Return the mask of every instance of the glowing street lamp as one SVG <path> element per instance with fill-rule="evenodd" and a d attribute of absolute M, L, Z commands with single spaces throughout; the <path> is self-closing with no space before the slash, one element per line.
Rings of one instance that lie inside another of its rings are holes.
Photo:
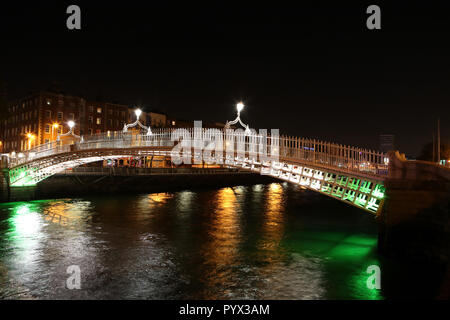
<path fill-rule="evenodd" d="M 237 115 L 236 119 L 230 122 L 228 120 L 225 126 L 225 130 L 226 129 L 230 128 L 230 126 L 235 124 L 239 122 L 241 125 L 241 126 L 245 128 L 245 132 L 246 134 L 250 134 L 251 132 L 249 126 L 244 124 L 240 118 L 240 113 L 243 109 L 245 105 L 244 106 L 243 102 L 239 102 L 236 106 L 237 110 Z"/>
<path fill-rule="evenodd" d="M 131 128 L 137 126 L 137 125 L 148 132 L 145 134 L 148 136 L 152 135 L 152 132 L 150 126 L 148 126 L 148 127 L 142 124 L 139 119 L 142 113 L 142 110 L 138 108 L 134 111 L 136 116 L 136 120 L 134 123 L 130 124 L 124 124 L 123 133 L 124 131 L 124 133 L 128 131 L 128 128 Z"/>
<path fill-rule="evenodd" d="M 35 135 L 31 133 L 27 133 L 26 136 L 28 140 L 28 150 L 32 149 L 31 148 L 32 141 L 34 141 L 35 137 Z"/>
<path fill-rule="evenodd" d="M 65 134 L 58 135 L 57 137 L 57 141 L 61 140 L 60 139 L 60 137 L 67 136 L 72 136 L 76 138 L 80 138 L 81 137 L 73 133 L 73 129 L 75 126 L 75 122 L 71 120 L 67 122 L 68 128 L 69 126 L 69 131 Z"/>
<path fill-rule="evenodd" d="M 139 118 L 142 113 L 142 112 L 139 108 L 135 110 L 135 114 L 137 119 L 139 119 Z"/>
<path fill-rule="evenodd" d="M 244 104 L 241 102 L 237 104 L 237 110 L 239 114 L 243 109 L 244 107 Z"/>

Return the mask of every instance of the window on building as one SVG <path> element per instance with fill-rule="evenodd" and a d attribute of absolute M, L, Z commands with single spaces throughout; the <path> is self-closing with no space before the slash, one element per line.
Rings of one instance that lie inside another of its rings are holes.
<path fill-rule="evenodd" d="M 121 111 L 121 114 L 122 118 L 125 118 L 125 111 Z"/>
<path fill-rule="evenodd" d="M 45 112 L 45 116 L 47 119 L 51 118 L 51 110 L 46 110 Z"/>
<path fill-rule="evenodd" d="M 88 130 L 89 135 L 92 135 L 93 134 L 93 130 L 94 129 L 90 128 Z"/>
<path fill-rule="evenodd" d="M 93 123 L 93 118 L 94 117 L 90 116 L 88 118 L 88 123 L 91 124 Z"/>
<path fill-rule="evenodd" d="M 111 109 L 108 110 L 108 115 L 112 116 L 113 114 L 113 110 Z"/>
<path fill-rule="evenodd" d="M 99 125 L 101 124 L 101 118 L 97 118 L 96 120 L 96 124 Z"/>
<path fill-rule="evenodd" d="M 176 124 L 176 122 L 174 121 L 172 121 L 172 125 L 175 126 Z"/>
<path fill-rule="evenodd" d="M 111 127 L 112 127 L 113 123 L 112 119 L 108 119 L 108 126 Z"/>
<path fill-rule="evenodd" d="M 75 118 L 74 113 L 69 113 L 69 120 L 75 120 Z"/>
<path fill-rule="evenodd" d="M 94 107 L 93 106 L 89 106 L 88 109 L 89 112 L 93 112 Z"/>
<path fill-rule="evenodd" d="M 48 124 L 46 125 L 45 126 L 45 133 L 50 133 L 50 125 Z"/>
<path fill-rule="evenodd" d="M 96 131 L 97 134 L 101 133 L 101 131 L 102 130 L 98 129 Z"/>
<path fill-rule="evenodd" d="M 100 107 L 97 108 L 97 113 L 100 113 L 98 114 L 102 113 L 102 108 Z"/>
<path fill-rule="evenodd" d="M 62 121 L 63 117 L 63 112 L 57 112 L 57 117 L 58 121 Z"/>

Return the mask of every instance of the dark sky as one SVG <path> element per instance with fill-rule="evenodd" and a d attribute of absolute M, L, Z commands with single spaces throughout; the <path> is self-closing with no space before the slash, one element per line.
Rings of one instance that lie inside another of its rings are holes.
<path fill-rule="evenodd" d="M 450 20 L 445 2 L 415 1 L 366 2 L 310 1 L 285 2 L 281 1 L 247 3 L 228 1 L 221 2 L 125 1 L 75 1 L 59 1 L 21 2 L 14 5 L 1 4 L 0 19 L 1 59 L 0 78 L 7 83 L 9 98 L 15 98 L 33 90 L 46 89 L 55 81 L 68 93 L 160 110 L 179 118 L 223 122 L 234 119 L 236 102 L 243 100 L 247 107 L 242 113 L 243 120 L 255 128 L 279 128 L 282 133 L 317 138 L 365 147 L 378 148 L 378 134 L 395 133 L 397 147 L 403 152 L 413 155 L 418 153 L 426 142 L 430 141 L 437 117 L 441 118 L 441 136 L 450 139 Z M 66 7 L 72 4 L 80 5 L 82 12 L 82 31 L 69 31 L 66 27 Z M 382 9 L 382 30 L 371 31 L 366 28 L 366 7 L 377 3 Z"/>

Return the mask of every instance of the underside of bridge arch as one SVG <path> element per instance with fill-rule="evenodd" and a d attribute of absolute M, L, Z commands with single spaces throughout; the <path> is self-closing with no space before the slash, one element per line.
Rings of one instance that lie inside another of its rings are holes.
<path fill-rule="evenodd" d="M 9 170 L 9 183 L 10 187 L 32 186 L 49 177 L 64 170 L 86 164 L 109 159 L 115 159 L 138 156 L 170 156 L 170 152 L 165 148 L 141 149 L 132 148 L 126 149 L 86 150 L 74 152 L 69 152 L 47 157 L 40 158 L 14 167 Z"/>
<path fill-rule="evenodd" d="M 344 173 L 307 164 L 291 163 L 284 161 L 276 162 L 269 165 L 261 164 L 256 165 L 247 161 L 243 166 L 244 168 L 277 178 L 281 180 L 296 184 L 304 188 L 315 191 L 369 212 L 378 215 L 381 211 L 384 202 L 385 192 L 384 182 L 373 178 L 369 176 L 357 175 L 350 173 Z"/>
<path fill-rule="evenodd" d="M 16 168 L 10 171 L 10 186 L 13 187 L 31 186 L 35 185 L 41 181 L 53 175 L 64 171 L 68 169 L 77 167 L 86 164 L 105 160 L 114 159 L 125 158 L 130 156 L 127 155 L 117 155 L 113 156 L 91 157 L 80 159 L 74 160 L 70 160 L 43 168 L 38 169 L 34 167 L 24 167 Z"/>

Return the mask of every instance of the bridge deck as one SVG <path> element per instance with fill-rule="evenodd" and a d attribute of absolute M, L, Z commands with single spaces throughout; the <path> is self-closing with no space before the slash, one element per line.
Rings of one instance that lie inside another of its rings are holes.
<path fill-rule="evenodd" d="M 128 157 L 163 156 L 174 159 L 174 155 L 191 163 L 197 161 L 214 162 L 222 166 L 239 167 L 265 174 L 309 188 L 372 212 L 379 212 L 384 194 L 383 181 L 387 176 L 387 157 L 381 153 L 308 139 L 288 137 L 269 137 L 257 134 L 231 133 L 227 131 L 211 131 L 203 129 L 199 147 L 199 141 L 193 129 L 176 129 L 181 131 L 162 129 L 156 131 L 151 135 L 147 135 L 119 132 L 91 136 L 70 143 L 54 142 L 34 148 L 23 153 L 10 156 L 8 165 L 10 185 L 15 186 L 33 185 L 56 173 L 91 162 Z M 204 151 L 211 142 L 213 147 L 210 153 Z"/>

